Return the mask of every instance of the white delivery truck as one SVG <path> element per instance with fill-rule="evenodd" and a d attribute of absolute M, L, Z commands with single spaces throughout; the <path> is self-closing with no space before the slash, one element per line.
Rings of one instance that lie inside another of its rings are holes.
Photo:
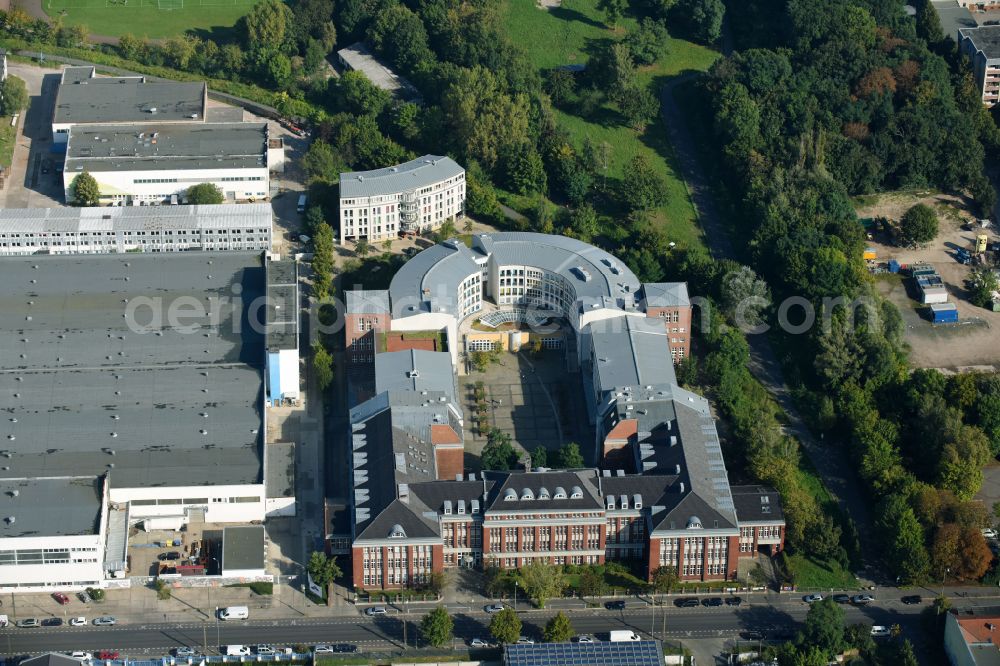
<path fill-rule="evenodd" d="M 609 641 L 613 642 L 632 641 L 637 641 L 641 640 L 640 636 L 633 631 L 629 630 L 613 630 L 609 632 Z"/>
<path fill-rule="evenodd" d="M 251 651 L 250 647 L 242 645 L 225 645 L 225 652 L 226 656 L 245 656 L 250 655 Z"/>
<path fill-rule="evenodd" d="M 220 609 L 219 614 L 219 618 L 223 620 L 238 619 L 248 619 L 249 615 L 249 610 L 247 606 L 232 606 Z"/>

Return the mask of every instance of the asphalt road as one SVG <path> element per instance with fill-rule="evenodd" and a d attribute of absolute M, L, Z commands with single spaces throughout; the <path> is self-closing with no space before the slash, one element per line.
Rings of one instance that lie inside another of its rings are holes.
<path fill-rule="evenodd" d="M 0 630 L 0 649 L 7 654 L 29 654 L 50 651 L 116 649 L 131 655 L 164 654 L 174 647 L 189 646 L 214 653 L 221 644 L 290 644 L 353 643 L 364 652 L 403 649 L 404 621 L 407 646 L 414 647 L 421 611 L 406 613 L 391 608 L 388 615 L 374 618 L 365 616 L 235 623 L 209 621 L 189 624 L 121 624 L 114 627 L 48 628 L 29 629 L 9 628 Z M 600 635 L 614 629 L 631 629 L 646 637 L 677 639 L 714 637 L 735 639 L 741 630 L 754 629 L 773 636 L 776 632 L 794 630 L 805 618 L 808 608 L 797 596 L 774 603 L 746 603 L 740 607 L 678 609 L 671 605 L 653 610 L 649 607 L 615 613 L 601 609 L 567 611 L 577 632 Z M 844 606 L 848 623 L 901 625 L 904 634 L 920 644 L 919 614 L 927 605 L 906 606 L 895 599 L 863 607 Z M 476 637 L 488 638 L 489 616 L 479 609 L 454 611 L 456 640 L 463 641 Z M 520 613 L 524 626 L 523 634 L 539 638 L 543 625 L 556 611 L 529 611 Z M 964 599 L 957 607 L 996 610 L 996 599 Z"/>

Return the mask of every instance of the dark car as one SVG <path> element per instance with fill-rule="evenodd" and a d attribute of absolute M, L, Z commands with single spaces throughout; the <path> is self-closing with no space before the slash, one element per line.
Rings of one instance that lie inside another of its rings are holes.
<path fill-rule="evenodd" d="M 908 605 L 913 605 L 922 603 L 922 597 L 919 595 L 909 595 L 901 597 L 901 603 Z"/>
<path fill-rule="evenodd" d="M 846 604 L 850 603 L 851 599 L 850 595 L 844 594 L 836 594 L 832 596 L 833 601 L 839 604 Z"/>
<path fill-rule="evenodd" d="M 713 597 L 711 598 L 706 598 L 702 600 L 702 605 L 706 607 L 719 607 L 723 605 L 723 599 L 720 597 Z"/>
<path fill-rule="evenodd" d="M 115 650 L 99 650 L 96 654 L 97 659 L 102 660 L 117 660 L 119 657 L 119 652 Z"/>
<path fill-rule="evenodd" d="M 740 632 L 740 638 L 744 640 L 753 640 L 757 641 L 762 640 L 766 637 L 763 632 L 755 630 L 745 630 Z"/>
<path fill-rule="evenodd" d="M 740 606 L 744 600 L 739 596 L 732 596 L 734 597 L 729 597 L 725 599 L 726 605 L 731 606 Z"/>
<path fill-rule="evenodd" d="M 164 553 L 160 553 L 157 558 L 161 561 L 170 561 L 177 560 L 181 558 L 181 554 L 177 551 L 172 551 Z"/>
<path fill-rule="evenodd" d="M 686 608 L 695 607 L 699 606 L 699 600 L 696 598 L 679 598 L 675 600 L 674 605 L 679 608 Z"/>
<path fill-rule="evenodd" d="M 51 170 L 52 164 L 50 160 L 47 159 L 42 161 L 41 170 L 42 174 L 49 174 Z"/>
<path fill-rule="evenodd" d="M 63 618 L 53 617 L 51 618 L 46 618 L 41 621 L 41 625 L 45 627 L 58 627 L 63 625 Z"/>
<path fill-rule="evenodd" d="M 336 644 L 332 646 L 333 653 L 354 653 L 358 651 L 358 649 L 356 645 L 344 643 Z"/>
<path fill-rule="evenodd" d="M 605 608 L 608 610 L 624 610 L 626 606 L 626 602 L 623 600 L 617 600 L 615 601 L 610 601 L 605 604 Z"/>

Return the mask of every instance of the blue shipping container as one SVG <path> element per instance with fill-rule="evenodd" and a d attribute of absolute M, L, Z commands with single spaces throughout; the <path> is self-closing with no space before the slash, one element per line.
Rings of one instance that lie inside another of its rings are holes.
<path fill-rule="evenodd" d="M 934 304 L 930 306 L 931 314 L 933 323 L 957 323 L 958 319 L 957 306 L 952 303 L 943 303 L 941 304 Z"/>

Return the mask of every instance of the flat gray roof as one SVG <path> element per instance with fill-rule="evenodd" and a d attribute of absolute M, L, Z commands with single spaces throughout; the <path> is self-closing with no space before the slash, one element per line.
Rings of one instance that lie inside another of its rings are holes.
<path fill-rule="evenodd" d="M 152 123 L 140 126 L 110 125 L 94 125 L 71 128 L 67 148 L 65 172 L 72 173 L 85 170 L 96 171 L 199 169 L 267 168 L 267 145 L 268 131 L 266 123 L 224 123 L 181 125 L 159 125 Z"/>
<path fill-rule="evenodd" d="M 222 565 L 223 573 L 227 570 L 239 570 L 264 569 L 265 563 L 265 528 L 261 525 L 227 527 L 223 528 L 223 546 Z"/>
<path fill-rule="evenodd" d="M 77 67 L 65 69 L 56 96 L 53 124 L 78 123 L 126 123 L 159 122 L 199 122 L 204 120 L 207 98 L 207 84 L 203 82 L 146 81 L 143 77 L 93 77 L 92 68 Z"/>
<path fill-rule="evenodd" d="M 389 290 L 350 290 L 346 292 L 346 314 L 390 314 Z"/>
<path fill-rule="evenodd" d="M 39 536 L 61 536 L 97 534 L 102 506 L 102 481 L 95 476 L 75 476 L 71 477 L 44 479 L 0 479 L 0 511 L 4 520 L 0 522 L 0 538 Z"/>
<path fill-rule="evenodd" d="M 643 298 L 647 306 L 652 307 L 665 307 L 686 306 L 690 305 L 690 301 L 686 283 L 642 283 L 642 292 Z"/>
<path fill-rule="evenodd" d="M 623 387 L 637 388 L 647 385 L 676 385 L 676 379 L 668 342 L 669 338 L 661 320 L 635 316 L 626 316 L 595 322 L 590 326 L 599 391 L 604 392 Z"/>
<path fill-rule="evenodd" d="M 168 206 L 76 207 L 17 209 L 0 209 L 0 233 L 71 233 L 88 232 L 185 230 L 190 229 L 234 229 L 261 228 L 272 229 L 272 212 L 270 204 L 220 204 L 191 206 L 182 205 Z"/>
<path fill-rule="evenodd" d="M 0 432 L 11 454 L 0 478 L 31 478 L 112 472 L 115 487 L 214 485 L 259 483 L 263 339 L 260 326 L 250 326 L 248 307 L 265 289 L 260 256 L 248 253 L 190 253 L 6 257 L 0 264 L 0 311 L 5 312 L 7 334 L 0 337 L 0 410 L 11 416 L 0 423 Z M 203 305 L 203 314 L 186 316 L 171 324 L 168 314 L 172 304 L 177 314 Z M 155 322 L 153 312 L 163 313 L 162 321 Z"/>
<path fill-rule="evenodd" d="M 406 79 L 395 72 L 369 50 L 365 44 L 359 41 L 338 51 L 338 57 L 349 69 L 361 72 L 377 87 L 391 93 L 396 94 L 402 91 L 409 97 L 419 97 L 419 93 Z"/>
<path fill-rule="evenodd" d="M 983 26 L 976 28 L 963 28 L 957 31 L 961 36 L 970 40 L 976 49 L 982 53 L 989 60 L 1000 58 L 1000 25 L 996 26 Z"/>
<path fill-rule="evenodd" d="M 267 302 L 266 306 L 267 318 L 266 344 L 267 350 L 298 349 L 298 321 L 299 313 L 297 283 L 297 265 L 295 259 L 267 261 Z"/>
<path fill-rule="evenodd" d="M 375 371 L 376 393 L 387 391 L 439 391 L 445 394 L 452 402 L 457 404 L 455 389 L 455 380 L 450 353 L 421 350 L 406 350 L 394 352 L 383 352 L 375 355 Z"/>
<path fill-rule="evenodd" d="M 340 199 L 398 194 L 422 188 L 462 174 L 465 170 L 448 156 L 425 155 L 411 161 L 394 166 L 370 171 L 340 173 Z"/>
<path fill-rule="evenodd" d="M 265 445 L 266 471 L 265 485 L 266 497 L 273 498 L 294 497 L 295 469 L 295 442 L 273 442 Z"/>

